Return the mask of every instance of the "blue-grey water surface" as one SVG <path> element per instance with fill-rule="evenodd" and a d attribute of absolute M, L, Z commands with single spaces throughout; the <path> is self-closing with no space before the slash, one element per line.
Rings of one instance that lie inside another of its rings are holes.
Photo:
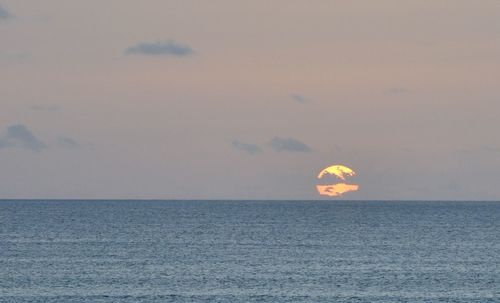
<path fill-rule="evenodd" d="M 75 302 L 396 302 L 500 302 L 500 202 L 471 202 L 281 201 L 0 201 L 0 302 Z"/>

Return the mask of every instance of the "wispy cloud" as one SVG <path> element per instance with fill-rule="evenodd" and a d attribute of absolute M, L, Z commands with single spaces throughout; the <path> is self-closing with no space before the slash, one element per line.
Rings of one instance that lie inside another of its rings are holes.
<path fill-rule="evenodd" d="M 13 18 L 13 16 L 9 11 L 2 7 L 1 3 L 0 5 L 0 20 L 5 19 Z"/>
<path fill-rule="evenodd" d="M 269 145 L 274 151 L 279 152 L 305 152 L 305 153 L 314 151 L 309 147 L 309 146 L 302 142 L 296 139 L 292 138 L 290 138 L 274 137 L 274 138 L 270 140 Z"/>
<path fill-rule="evenodd" d="M 60 137 L 57 139 L 57 143 L 62 147 L 70 149 L 75 149 L 80 147 L 80 144 L 75 140 L 71 138 L 67 137 Z"/>
<path fill-rule="evenodd" d="M 31 110 L 38 111 L 59 111 L 61 108 L 59 106 L 55 105 L 45 105 L 47 106 L 41 105 L 34 105 L 30 107 Z"/>
<path fill-rule="evenodd" d="M 251 154 L 253 155 L 261 152 L 262 150 L 258 145 L 254 144 L 244 143 L 237 140 L 233 140 L 231 143 L 234 148 L 238 150 L 242 151 L 246 153 Z"/>
<path fill-rule="evenodd" d="M 291 94 L 290 97 L 292 100 L 298 103 L 306 103 L 310 100 L 308 98 L 303 95 L 299 94 Z"/>
<path fill-rule="evenodd" d="M 18 53 L 14 52 L 8 52 L 0 51 L 0 60 L 4 61 L 17 62 L 24 62 L 30 59 L 31 55 L 29 53 L 19 52 Z"/>
<path fill-rule="evenodd" d="M 8 126 L 4 135 L 0 136 L 0 148 L 14 147 L 21 148 L 34 151 L 40 151 L 47 146 L 41 141 L 24 125 L 20 124 Z"/>
<path fill-rule="evenodd" d="M 181 57 L 188 56 L 194 54 L 194 50 L 190 46 L 186 45 L 180 44 L 172 40 L 168 40 L 166 41 L 153 42 L 151 43 L 145 42 L 134 45 L 126 49 L 125 52 L 126 55 L 133 55 L 156 56 L 168 56 Z"/>

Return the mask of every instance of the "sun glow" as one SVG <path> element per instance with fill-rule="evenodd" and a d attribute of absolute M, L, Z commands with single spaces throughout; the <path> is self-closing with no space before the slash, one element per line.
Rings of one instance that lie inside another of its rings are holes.
<path fill-rule="evenodd" d="M 342 182 L 341 183 L 329 184 L 318 184 L 316 187 L 319 194 L 321 195 L 334 197 L 339 196 L 347 192 L 356 191 L 359 189 L 359 185 L 355 184 L 349 184 Z M 343 181 L 346 181 L 346 178 L 350 177 L 355 176 L 355 172 L 351 169 L 345 166 L 341 165 L 334 165 L 328 167 L 324 169 L 318 174 L 317 178 L 321 179 L 326 176 L 333 176 Z"/>

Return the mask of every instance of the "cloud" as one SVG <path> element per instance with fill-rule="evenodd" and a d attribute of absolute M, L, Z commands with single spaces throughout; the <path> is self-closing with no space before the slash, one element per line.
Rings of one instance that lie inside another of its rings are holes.
<path fill-rule="evenodd" d="M 34 151 L 39 151 L 47 147 L 46 145 L 33 135 L 33 133 L 25 126 L 21 124 L 13 125 L 7 127 L 6 133 L 2 136 L 0 136 L 0 148 L 15 147 L 22 148 Z"/>
<path fill-rule="evenodd" d="M 30 107 L 31 110 L 38 111 L 59 111 L 61 108 L 59 106 L 55 105 L 50 105 L 46 106 L 40 105 L 34 105 Z"/>
<path fill-rule="evenodd" d="M 8 19 L 13 17 L 13 15 L 11 15 L 5 8 L 4 9 L 0 3 L 0 20 L 4 19 Z"/>
<path fill-rule="evenodd" d="M 71 138 L 67 137 L 59 137 L 57 140 L 58 144 L 63 147 L 66 148 L 71 149 L 75 149 L 80 147 L 80 145 L 78 142 Z"/>
<path fill-rule="evenodd" d="M 262 151 L 260 147 L 258 145 L 254 144 L 244 143 L 237 140 L 234 140 L 231 142 L 233 147 L 239 150 L 253 155 L 254 154 L 260 153 Z"/>
<path fill-rule="evenodd" d="M 296 102 L 301 103 L 306 103 L 310 100 L 308 98 L 303 95 L 299 94 L 294 94 L 290 95 L 290 98 Z"/>
<path fill-rule="evenodd" d="M 28 53 L 16 53 L 0 51 L 0 60 L 4 61 L 19 62 L 23 62 L 28 60 L 32 56 Z"/>
<path fill-rule="evenodd" d="M 269 145 L 274 151 L 279 152 L 312 152 L 312 150 L 309 146 L 298 140 L 297 139 L 289 138 L 274 137 L 274 138 L 270 140 Z"/>
<path fill-rule="evenodd" d="M 194 52 L 190 46 L 186 45 L 179 44 L 172 40 L 168 40 L 166 41 L 162 41 L 150 43 L 146 42 L 137 44 L 126 49 L 125 52 L 126 55 L 134 55 L 157 56 L 169 56 L 182 57 L 192 55 Z"/>

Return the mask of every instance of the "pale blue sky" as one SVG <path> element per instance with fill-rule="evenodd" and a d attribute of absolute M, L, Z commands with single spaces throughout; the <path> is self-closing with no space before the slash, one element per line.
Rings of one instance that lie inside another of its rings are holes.
<path fill-rule="evenodd" d="M 68 1 L 0 0 L 0 198 L 304 199 L 319 198 L 314 188 L 316 173 L 329 164 L 345 164 L 356 171 L 360 191 L 346 195 L 345 199 L 500 199 L 500 136 L 500 1 L 223 1 L 107 0 Z"/>

